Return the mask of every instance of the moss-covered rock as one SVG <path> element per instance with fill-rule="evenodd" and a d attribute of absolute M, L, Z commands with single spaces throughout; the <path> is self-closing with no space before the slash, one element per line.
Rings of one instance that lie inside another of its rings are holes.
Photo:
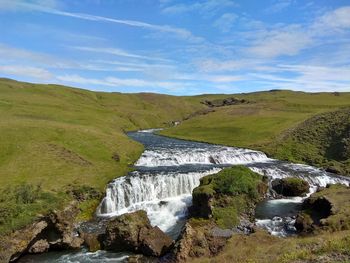
<path fill-rule="evenodd" d="M 202 178 L 198 187 L 194 189 L 192 194 L 193 198 L 193 205 L 190 210 L 192 216 L 196 217 L 209 218 L 213 217 L 216 223 L 223 228 L 232 228 L 238 225 L 240 221 L 240 215 L 245 214 L 251 214 L 254 204 L 264 196 L 268 188 L 265 179 L 260 175 L 252 171 L 248 168 L 244 166 L 233 166 L 235 167 L 227 168 L 214 175 L 209 175 Z"/>
<path fill-rule="evenodd" d="M 302 232 L 312 232 L 325 230 L 329 231 L 348 230 L 350 229 L 350 188 L 343 185 L 331 185 L 311 195 L 310 198 L 306 199 L 303 204 L 303 211 L 298 215 L 295 227 Z"/>
<path fill-rule="evenodd" d="M 272 187 L 274 191 L 279 194 L 285 196 L 302 196 L 308 193 L 309 191 L 310 186 L 309 186 L 308 182 L 302 179 L 293 177 L 288 177 L 290 178 L 277 179 L 273 180 L 272 183 Z"/>

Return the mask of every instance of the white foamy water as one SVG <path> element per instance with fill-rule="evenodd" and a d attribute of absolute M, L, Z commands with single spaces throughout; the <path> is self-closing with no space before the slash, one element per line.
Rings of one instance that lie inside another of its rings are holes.
<path fill-rule="evenodd" d="M 216 173 L 222 169 L 214 168 L 205 172 L 171 173 L 160 173 L 155 175 L 147 173 L 143 174 L 136 171 L 130 176 L 118 178 L 108 185 L 105 196 L 96 213 L 101 216 L 113 216 L 142 209 L 145 210 L 149 210 L 149 205 L 156 209 L 164 210 L 163 206 L 169 206 L 167 205 L 158 205 L 161 200 L 165 200 L 169 198 L 176 198 L 185 195 L 191 195 L 193 189 L 198 186 L 200 182 L 200 178 L 210 174 Z M 157 203 L 157 207 L 153 205 Z M 173 205 L 172 202 L 168 201 Z"/>
<path fill-rule="evenodd" d="M 192 148 L 184 149 L 183 148 L 177 149 L 166 149 L 146 150 L 135 164 L 135 166 L 144 166 L 148 167 L 165 166 L 174 166 L 190 164 L 244 164 L 256 162 L 266 162 L 271 160 L 264 153 L 260 152 L 237 148 L 212 146 L 214 147 L 211 149 Z"/>

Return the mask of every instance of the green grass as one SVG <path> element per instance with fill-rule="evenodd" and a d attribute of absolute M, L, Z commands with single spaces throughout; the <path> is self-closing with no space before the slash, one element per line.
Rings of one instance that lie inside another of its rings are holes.
<path fill-rule="evenodd" d="M 251 103 L 238 105 L 214 108 L 215 112 L 204 115 L 200 115 L 185 121 L 178 126 L 161 132 L 164 135 L 185 139 L 256 149 L 264 151 L 274 157 L 297 162 L 307 163 L 319 166 L 339 168 L 340 173 L 347 174 L 350 169 L 350 163 L 349 159 L 339 162 L 339 158 L 334 154 L 338 152 L 336 147 L 328 147 L 327 140 L 332 137 L 330 133 L 323 132 L 313 133 L 314 130 L 326 129 L 344 131 L 349 125 L 349 119 L 338 113 L 331 115 L 328 125 L 316 123 L 304 122 L 316 116 L 350 107 L 350 93 L 310 93 L 286 91 L 275 91 L 271 92 L 260 92 L 235 96 L 247 100 Z M 348 149 L 344 152 L 348 159 L 350 142 L 348 138 L 343 144 Z M 333 141 L 338 142 L 349 136 L 345 133 L 340 135 Z M 301 126 L 307 129 L 311 126 L 311 131 L 298 132 Z M 225 98 L 229 95 L 216 95 L 215 98 Z M 194 97 L 199 101 L 204 100 L 203 96 Z M 298 136 L 302 133 L 307 136 Z M 324 148 L 321 152 L 320 145 Z"/>
<path fill-rule="evenodd" d="M 130 167 L 143 151 L 142 145 L 131 140 L 125 135 L 124 131 L 158 127 L 166 127 L 170 121 L 181 119 L 198 110 L 203 109 L 203 105 L 192 102 L 190 98 L 151 94 L 128 94 L 93 92 L 79 89 L 53 85 L 42 85 L 18 82 L 0 78 L 0 190 L 15 187 L 24 183 L 35 185 L 40 184 L 43 191 L 53 196 L 63 195 L 69 197 L 66 192 L 71 184 L 80 186 L 84 185 L 92 187 L 98 191 L 103 192 L 106 185 L 111 179 L 126 174 Z M 3 209 L 8 209 L 10 215 L 14 215 L 12 219 L 8 216 L 6 220 L 15 219 L 9 223 L 0 225 L 0 234 L 10 231 L 26 224 L 38 214 L 46 212 L 50 209 L 59 206 L 58 202 L 44 198 L 41 202 L 46 204 L 40 207 L 34 205 L 22 206 L 20 214 L 15 215 L 10 206 L 8 200 L 0 203 Z M 81 218 L 87 218 L 94 210 L 99 201 L 88 200 L 85 204 L 81 204 L 82 213 Z M 113 154 L 118 154 L 121 160 L 117 161 L 112 159 Z"/>

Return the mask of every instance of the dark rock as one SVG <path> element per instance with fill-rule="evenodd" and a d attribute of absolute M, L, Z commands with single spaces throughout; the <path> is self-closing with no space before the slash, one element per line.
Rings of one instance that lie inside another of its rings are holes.
<path fill-rule="evenodd" d="M 16 261 L 21 256 L 27 253 L 40 253 L 48 250 L 77 249 L 82 245 L 83 241 L 81 238 L 77 237 L 75 232 L 74 221 L 79 211 L 76 201 L 69 204 L 64 210 L 51 212 L 48 216 L 42 217 L 32 224 L 5 237 L 1 243 L 0 241 L 0 262 Z"/>
<path fill-rule="evenodd" d="M 333 166 L 328 166 L 330 167 L 326 167 L 325 171 L 331 173 L 337 174 L 341 174 L 341 173 L 337 168 Z"/>
<path fill-rule="evenodd" d="M 277 179 L 273 180 L 271 184 L 274 191 L 278 194 L 280 194 L 284 196 L 300 196 L 304 195 L 309 192 L 309 185 L 306 181 L 299 178 L 288 177 L 290 178 Z"/>
<path fill-rule="evenodd" d="M 47 241 L 47 240 L 42 239 L 37 241 L 29 248 L 28 252 L 32 254 L 47 252 L 49 248 L 50 245 L 49 244 Z"/>
<path fill-rule="evenodd" d="M 80 248 L 84 241 L 79 237 L 76 236 L 75 228 L 74 223 L 75 219 L 79 212 L 79 209 L 76 202 L 72 202 L 63 210 L 59 211 L 55 211 L 49 215 L 49 226 L 46 233 L 50 246 L 55 249 L 76 249 Z"/>
<path fill-rule="evenodd" d="M 233 97 L 229 97 L 231 98 L 213 100 L 212 101 L 206 100 L 202 101 L 201 103 L 208 106 L 209 107 L 220 107 L 234 105 L 249 103 L 250 102 L 244 99 L 241 99 Z"/>
<path fill-rule="evenodd" d="M 114 153 L 112 157 L 112 159 L 116 161 L 116 162 L 120 162 L 120 157 L 118 153 Z"/>
<path fill-rule="evenodd" d="M 100 250 L 101 250 L 102 246 L 101 245 L 102 235 L 98 233 L 81 233 L 81 237 L 84 241 L 84 243 L 87 247 L 90 252 L 94 252 Z"/>
<path fill-rule="evenodd" d="M 164 233 L 157 227 L 152 227 L 145 211 L 138 211 L 126 214 L 119 216 L 108 222 L 105 235 L 104 246 L 107 250 L 119 251 L 126 250 L 134 252 L 139 252 L 148 256 L 155 256 L 157 257 L 165 254 L 170 249 L 173 244 L 173 240 Z"/>
<path fill-rule="evenodd" d="M 48 225 L 46 221 L 42 220 L 30 225 L 20 230 L 15 232 L 9 236 L 5 237 L 3 241 L 0 244 L 0 262 L 9 262 L 17 260 L 17 259 L 28 251 L 28 247 L 35 243 L 35 241 L 39 235 Z"/>
<path fill-rule="evenodd" d="M 299 213 L 296 218 L 295 224 L 294 225 L 298 232 L 309 233 L 313 231 L 314 229 L 313 223 L 314 223 L 312 219 L 309 214 L 303 213 Z"/>
<path fill-rule="evenodd" d="M 194 191 L 196 190 L 194 188 L 193 192 L 192 197 L 193 195 L 192 205 L 189 209 L 190 215 L 193 217 L 210 218 L 212 217 L 212 213 L 213 205 L 212 207 L 213 195 L 210 193 Z"/>
<path fill-rule="evenodd" d="M 186 223 L 178 241 L 175 245 L 175 247 L 170 256 L 171 258 L 170 262 L 191 262 L 191 259 L 200 257 L 204 257 L 208 258 L 216 255 L 223 249 L 226 244 L 228 237 L 224 236 L 216 235 L 216 236 L 212 234 L 218 231 L 214 229 L 209 225 L 203 228 L 197 227 L 193 227 L 190 223 Z"/>

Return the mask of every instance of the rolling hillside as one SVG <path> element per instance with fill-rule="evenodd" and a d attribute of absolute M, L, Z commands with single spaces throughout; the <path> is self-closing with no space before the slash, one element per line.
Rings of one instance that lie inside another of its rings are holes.
<path fill-rule="evenodd" d="M 247 101 L 236 105 L 217 107 L 211 107 L 202 103 L 206 100 L 219 102 L 230 95 L 204 95 L 189 97 L 178 97 L 148 93 L 130 94 L 95 92 L 56 85 L 45 85 L 25 83 L 6 79 L 0 79 L 0 213 L 0 232 L 4 233 L 29 223 L 38 214 L 60 206 L 70 200 L 72 192 L 80 194 L 89 193 L 86 201 L 81 204 L 82 217 L 90 216 L 98 203 L 107 183 L 114 178 L 125 174 L 143 150 L 142 145 L 130 140 L 123 132 L 132 130 L 159 127 L 168 127 L 172 121 L 184 120 L 179 126 L 161 132 L 168 136 L 228 145 L 254 148 L 266 151 L 273 156 L 296 161 L 314 162 L 289 149 L 296 148 L 286 139 L 301 144 L 290 137 L 300 133 L 290 133 L 306 120 L 316 115 L 350 106 L 350 93 L 326 93 L 310 94 L 301 92 L 281 91 L 259 92 L 234 96 Z"/>

